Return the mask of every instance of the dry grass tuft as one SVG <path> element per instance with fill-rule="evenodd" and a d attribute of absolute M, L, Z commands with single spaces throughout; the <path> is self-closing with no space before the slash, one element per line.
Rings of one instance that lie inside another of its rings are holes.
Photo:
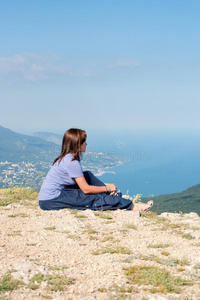
<path fill-rule="evenodd" d="M 150 292 L 155 293 L 159 292 L 164 293 L 172 292 L 175 293 L 180 293 L 181 289 L 179 288 L 186 285 L 191 285 L 194 283 L 190 281 L 182 279 L 178 277 L 172 277 L 169 272 L 163 269 L 157 267 L 135 266 L 131 266 L 133 267 L 126 268 L 126 274 L 128 278 L 133 284 L 149 286 L 149 285 L 153 287 L 149 288 Z"/>
<path fill-rule="evenodd" d="M 33 206 L 38 205 L 38 193 L 33 190 L 34 189 L 28 188 L 19 188 L 13 187 L 15 188 L 1 189 L 0 192 L 0 206 L 6 206 L 13 203 L 18 203 L 26 206 L 30 205 Z"/>
<path fill-rule="evenodd" d="M 118 253 L 125 254 L 130 254 L 132 253 L 131 250 L 125 247 L 118 247 L 114 248 L 104 248 L 97 250 L 92 253 L 93 255 L 97 255 L 109 253 L 112 254 L 116 253 L 120 254 Z"/>

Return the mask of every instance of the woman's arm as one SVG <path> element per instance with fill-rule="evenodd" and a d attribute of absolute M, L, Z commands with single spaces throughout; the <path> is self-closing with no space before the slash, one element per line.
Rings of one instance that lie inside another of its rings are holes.
<path fill-rule="evenodd" d="M 107 187 L 105 186 L 97 186 L 89 185 L 85 179 L 85 178 L 86 177 L 83 176 L 75 178 L 75 180 L 81 190 L 86 194 L 93 194 L 104 193 L 108 191 Z M 111 189 L 111 193 L 116 191 L 116 186 L 113 184 L 107 184 L 110 188 Z"/>

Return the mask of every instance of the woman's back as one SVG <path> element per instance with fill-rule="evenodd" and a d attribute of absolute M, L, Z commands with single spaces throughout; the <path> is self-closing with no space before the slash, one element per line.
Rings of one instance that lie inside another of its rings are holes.
<path fill-rule="evenodd" d="M 59 196 L 62 190 L 69 185 L 75 185 L 76 183 L 75 178 L 83 175 L 82 169 L 79 161 L 73 159 L 73 154 L 69 153 L 63 157 L 61 161 L 58 161 L 54 164 L 53 164 L 48 173 L 41 187 L 39 196 L 39 200 L 48 200 L 53 199 Z"/>

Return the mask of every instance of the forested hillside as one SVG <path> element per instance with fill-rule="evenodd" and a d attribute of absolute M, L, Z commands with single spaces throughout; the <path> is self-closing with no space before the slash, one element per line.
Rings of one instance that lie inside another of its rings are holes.
<path fill-rule="evenodd" d="M 181 212 L 185 213 L 194 212 L 198 213 L 200 216 L 200 184 L 191 187 L 179 193 L 169 194 L 159 196 L 150 198 L 154 200 L 154 205 L 151 211 L 155 211 L 159 214 L 163 212 Z M 147 198 L 142 198 L 143 201 L 147 201 Z"/>

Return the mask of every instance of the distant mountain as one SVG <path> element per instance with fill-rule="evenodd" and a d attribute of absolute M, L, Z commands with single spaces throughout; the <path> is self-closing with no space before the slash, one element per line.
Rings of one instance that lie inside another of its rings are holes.
<path fill-rule="evenodd" d="M 163 212 L 178 212 L 186 213 L 195 212 L 200 215 L 200 184 L 197 184 L 179 193 L 169 194 L 159 196 L 150 198 L 154 200 L 154 205 L 151 211 L 155 211 L 159 214 Z M 142 198 L 142 201 L 146 202 L 149 198 Z"/>
<path fill-rule="evenodd" d="M 59 145 L 63 144 L 62 143 L 62 140 L 63 136 L 58 134 L 47 132 L 37 132 L 33 133 L 33 136 L 42 138 L 43 139 L 47 141 L 55 143 Z"/>
<path fill-rule="evenodd" d="M 26 162 L 34 162 L 39 160 L 46 161 L 52 160 L 56 157 L 60 150 L 60 147 L 54 143 L 46 141 L 40 138 L 27 135 L 20 134 L 13 131 L 4 127 L 0 126 L 0 161 L 2 162 L 7 161 L 15 163 L 23 161 Z"/>

